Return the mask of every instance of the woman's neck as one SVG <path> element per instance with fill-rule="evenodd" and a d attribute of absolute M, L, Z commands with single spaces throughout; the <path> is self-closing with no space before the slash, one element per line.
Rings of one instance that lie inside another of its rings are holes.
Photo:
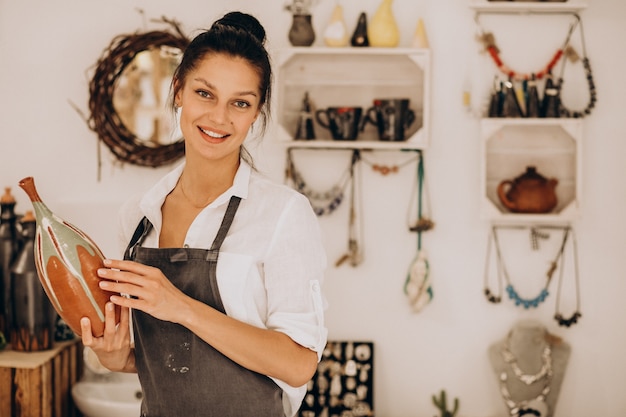
<path fill-rule="evenodd" d="M 177 185 L 180 189 L 184 198 L 196 207 L 203 207 L 209 204 L 231 187 L 233 184 L 235 176 L 239 166 L 239 158 L 235 161 L 209 161 L 205 160 L 197 161 L 190 159 L 186 163 Z"/>

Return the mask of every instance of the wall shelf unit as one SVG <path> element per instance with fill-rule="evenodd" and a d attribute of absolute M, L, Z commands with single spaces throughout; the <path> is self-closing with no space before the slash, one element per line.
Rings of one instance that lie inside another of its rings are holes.
<path fill-rule="evenodd" d="M 568 223 L 579 217 L 582 180 L 581 161 L 582 119 L 512 119 L 486 118 L 481 120 L 481 210 L 483 217 L 490 221 L 504 223 Z M 512 213 L 501 203 L 497 194 L 497 186 L 505 179 L 514 179 L 523 173 L 528 166 L 535 166 L 538 172 L 546 178 L 555 178 L 559 181 L 556 190 L 558 205 L 550 214 L 530 214 Z"/>
<path fill-rule="evenodd" d="M 274 58 L 277 70 L 276 81 L 276 93 L 278 121 L 278 139 L 289 147 L 311 148 L 378 149 L 425 149 L 429 144 L 430 51 L 426 49 L 400 48 L 346 47 L 337 48 L 316 47 L 297 47 L 279 50 Z M 416 113 L 416 120 L 408 128 L 405 141 L 379 141 L 375 125 L 367 123 L 355 141 L 332 140 L 329 131 L 321 126 L 314 120 L 315 140 L 293 140 L 301 113 L 302 101 L 307 92 L 313 106 L 312 113 L 317 109 L 343 106 L 362 107 L 364 112 L 373 105 L 373 100 L 383 98 L 409 98 L 410 108 Z"/>
<path fill-rule="evenodd" d="M 537 13 L 541 14 L 546 13 L 578 13 L 587 8 L 587 1 L 577 0 L 570 0 L 562 2 L 550 1 L 552 2 L 522 1 L 498 1 L 474 0 L 470 2 L 470 8 L 479 13 Z"/>

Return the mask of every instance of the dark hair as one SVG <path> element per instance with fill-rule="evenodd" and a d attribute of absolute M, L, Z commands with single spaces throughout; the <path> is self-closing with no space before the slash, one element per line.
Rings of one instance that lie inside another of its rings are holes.
<path fill-rule="evenodd" d="M 229 12 L 220 19 L 214 22 L 210 29 L 201 33 L 193 39 L 185 49 L 181 62 L 175 71 L 173 78 L 174 82 L 172 86 L 172 107 L 174 104 L 173 99 L 183 86 L 189 73 L 195 69 L 203 58 L 209 54 L 223 54 L 244 59 L 256 70 L 260 79 L 259 89 L 261 93 L 260 100 L 262 122 L 261 127 L 263 133 L 266 129 L 270 116 L 272 73 L 269 55 L 264 45 L 266 38 L 265 30 L 258 20 L 251 15 L 239 12 Z"/>

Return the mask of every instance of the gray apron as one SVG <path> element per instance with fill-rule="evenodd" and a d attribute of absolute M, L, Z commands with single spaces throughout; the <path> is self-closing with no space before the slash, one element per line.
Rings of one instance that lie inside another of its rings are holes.
<path fill-rule="evenodd" d="M 136 365 L 143 392 L 141 417 L 283 417 L 282 390 L 267 376 L 248 370 L 226 357 L 186 328 L 181 325 L 157 319 L 141 311 L 133 310 Z M 210 249 L 180 248 L 145 248 L 141 246 L 152 227 L 151 223 L 144 217 L 138 226 L 125 253 L 124 258 L 159 268 L 175 286 L 189 296 L 225 313 L 217 284 L 216 269 L 220 248 L 229 230 L 241 199 L 232 196 L 221 225 Z"/>

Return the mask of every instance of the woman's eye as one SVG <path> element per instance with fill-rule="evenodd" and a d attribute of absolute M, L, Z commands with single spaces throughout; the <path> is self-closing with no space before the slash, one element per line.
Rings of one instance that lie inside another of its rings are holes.
<path fill-rule="evenodd" d="M 202 97 L 207 98 L 211 97 L 211 95 L 208 91 L 202 90 L 196 90 L 196 93 Z"/>
<path fill-rule="evenodd" d="M 234 103 L 236 107 L 244 109 L 250 107 L 250 103 L 249 103 L 245 101 L 237 101 Z"/>

